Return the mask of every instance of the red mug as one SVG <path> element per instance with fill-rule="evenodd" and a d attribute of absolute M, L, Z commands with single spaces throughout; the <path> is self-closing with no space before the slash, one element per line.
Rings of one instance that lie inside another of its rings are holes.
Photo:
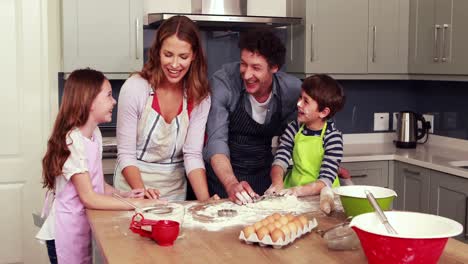
<path fill-rule="evenodd" d="M 145 219 L 143 215 L 138 213 L 133 216 L 131 221 L 130 228 L 133 232 L 141 235 L 142 236 L 151 238 L 157 242 L 161 246 L 172 246 L 179 233 L 180 226 L 178 222 L 170 220 L 155 220 Z M 142 229 L 142 226 L 151 226 L 151 232 Z M 141 219 L 139 221 L 135 219 L 138 215 Z"/>

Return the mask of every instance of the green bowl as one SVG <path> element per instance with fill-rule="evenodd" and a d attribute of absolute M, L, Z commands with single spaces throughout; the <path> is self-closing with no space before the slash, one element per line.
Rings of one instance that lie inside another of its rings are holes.
<path fill-rule="evenodd" d="M 391 210 L 393 199 L 397 196 L 396 192 L 390 189 L 381 187 L 374 186 L 358 185 L 353 185 L 349 186 L 338 187 L 333 189 L 334 193 L 340 196 L 340 199 L 345 212 L 346 216 L 356 216 L 365 213 L 374 211 L 373 207 L 367 199 L 364 191 L 367 190 L 371 192 L 374 196 L 377 202 L 382 209 L 383 210 Z"/>

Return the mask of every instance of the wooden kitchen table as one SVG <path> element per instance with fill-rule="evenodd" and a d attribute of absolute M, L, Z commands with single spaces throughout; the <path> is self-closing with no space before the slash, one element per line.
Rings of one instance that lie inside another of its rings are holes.
<path fill-rule="evenodd" d="M 196 228 L 183 228 L 183 237 L 176 240 L 173 246 L 161 247 L 152 240 L 145 238 L 133 233 L 128 229 L 132 212 L 91 210 L 86 210 L 95 240 L 102 253 L 103 259 L 109 263 L 199 263 L 203 264 L 212 263 L 297 263 L 368 263 L 362 249 L 350 251 L 334 251 L 328 249 L 324 240 L 318 234 L 313 231 L 299 238 L 288 246 L 280 249 L 275 249 L 271 247 L 261 247 L 257 245 L 248 245 L 238 239 L 241 227 L 232 227 L 218 231 L 208 231 Z M 468 263 L 468 245 L 453 239 L 449 239 L 439 263 Z M 325 229 L 343 221 L 345 215 L 338 213 L 332 217 L 328 217 L 318 212 L 314 216 L 317 220 L 319 229 Z"/>

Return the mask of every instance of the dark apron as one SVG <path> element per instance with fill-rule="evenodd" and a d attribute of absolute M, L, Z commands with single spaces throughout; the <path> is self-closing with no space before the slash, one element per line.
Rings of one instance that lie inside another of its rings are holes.
<path fill-rule="evenodd" d="M 281 110 L 273 114 L 272 118 L 268 124 L 259 124 L 244 110 L 244 99 L 245 91 L 242 91 L 235 110 L 230 114 L 229 123 L 229 135 L 228 144 L 230 152 L 230 159 L 234 174 L 239 181 L 247 181 L 256 193 L 263 194 L 271 184 L 270 172 L 273 159 L 271 145 L 273 136 L 275 136 L 276 132 L 281 125 Z M 210 195 L 217 194 L 222 198 L 227 198 L 226 190 L 218 178 L 209 164 L 207 167 L 208 184 Z M 278 107 L 281 109 L 281 102 Z"/>

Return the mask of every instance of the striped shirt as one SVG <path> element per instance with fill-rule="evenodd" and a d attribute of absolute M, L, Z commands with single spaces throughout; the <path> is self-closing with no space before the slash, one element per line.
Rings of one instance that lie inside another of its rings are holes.
<path fill-rule="evenodd" d="M 324 155 L 321 166 L 318 179 L 324 182 L 327 186 L 331 186 L 337 176 L 339 164 L 341 162 L 343 155 L 343 144 L 342 133 L 338 130 L 337 130 L 333 121 L 329 120 L 327 126 L 324 136 Z M 283 134 L 280 139 L 280 144 L 276 153 L 273 165 L 278 165 L 282 167 L 285 172 L 286 172 L 290 164 L 292 164 L 292 159 L 294 144 L 294 139 L 299 130 L 300 126 L 299 122 L 296 120 L 290 123 Z M 304 126 L 302 133 L 307 136 L 320 136 L 322 130 L 311 130 Z"/>

